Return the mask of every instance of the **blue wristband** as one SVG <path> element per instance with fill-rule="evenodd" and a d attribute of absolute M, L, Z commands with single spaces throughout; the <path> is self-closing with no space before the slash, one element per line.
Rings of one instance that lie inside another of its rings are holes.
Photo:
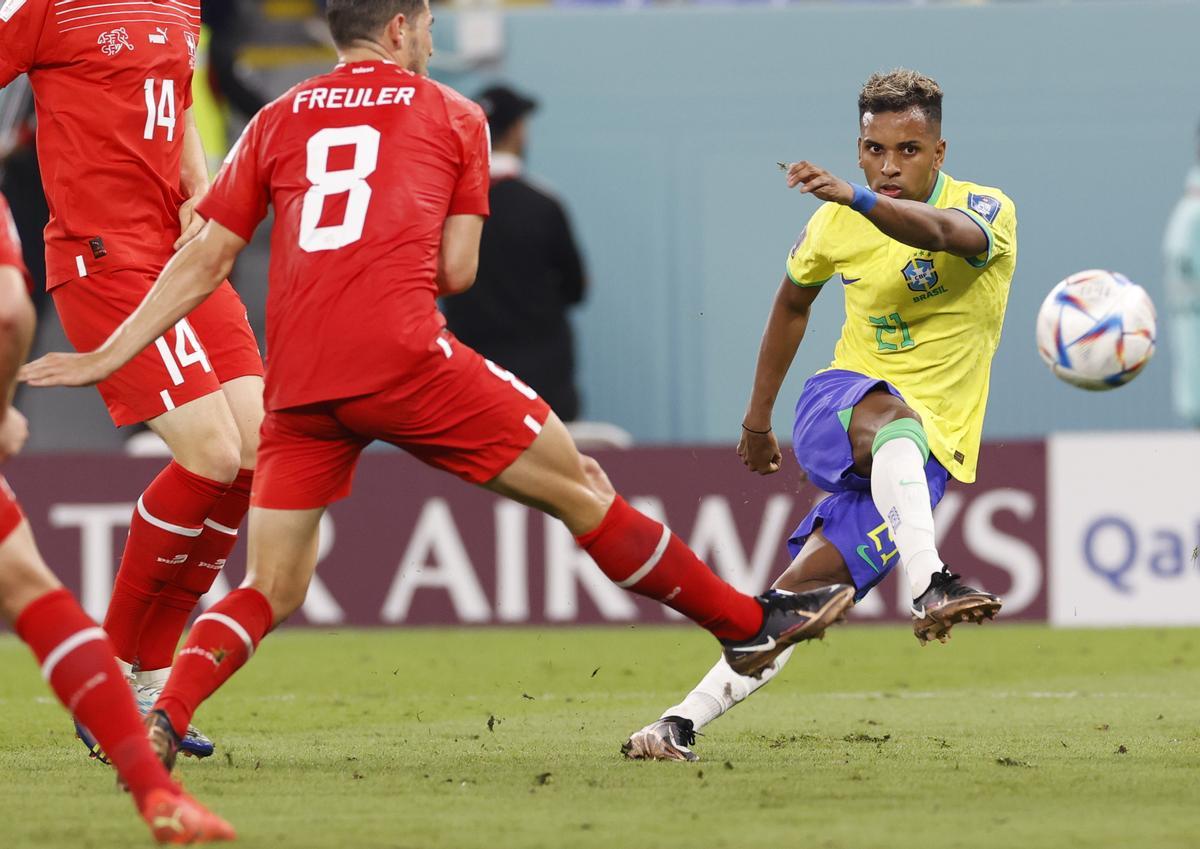
<path fill-rule="evenodd" d="M 878 197 L 873 191 L 866 187 L 855 183 L 850 183 L 853 190 L 853 199 L 849 205 L 851 209 L 864 214 L 869 212 L 877 203 Z"/>

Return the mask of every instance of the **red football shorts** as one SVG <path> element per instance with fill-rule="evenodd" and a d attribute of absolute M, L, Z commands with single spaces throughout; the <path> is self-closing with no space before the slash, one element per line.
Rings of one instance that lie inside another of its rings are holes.
<path fill-rule="evenodd" d="M 6 539 L 18 526 L 24 517 L 14 493 L 3 476 L 0 476 L 0 542 Z"/>
<path fill-rule="evenodd" d="M 97 387 L 117 427 L 151 419 L 188 402 L 220 390 L 220 385 L 238 377 L 263 375 L 262 359 L 242 301 L 226 280 L 198 308 Z M 80 352 L 98 348 L 137 307 L 155 281 L 157 275 L 140 270 L 118 270 L 71 280 L 51 290 L 61 323 L 71 344 Z"/>
<path fill-rule="evenodd" d="M 477 484 L 492 480 L 511 464 L 533 442 L 551 412 L 545 401 L 511 374 L 487 360 L 446 332 L 420 362 L 412 363 L 392 386 L 371 394 L 268 412 L 263 424 L 251 499 L 252 506 L 276 509 L 308 509 L 325 506 L 350 494 L 353 475 L 360 452 L 376 438 L 400 447 L 427 464 Z"/>

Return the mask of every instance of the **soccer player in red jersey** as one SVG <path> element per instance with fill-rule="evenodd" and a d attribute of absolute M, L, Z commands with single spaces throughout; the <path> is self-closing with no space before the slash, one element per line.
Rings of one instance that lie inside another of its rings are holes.
<path fill-rule="evenodd" d="M 158 841 L 177 843 L 233 839 L 234 829 L 183 793 L 173 782 L 150 747 L 133 698 L 117 666 L 109 640 L 54 577 L 39 554 L 29 526 L 7 482 L 0 475 L 0 615 L 32 649 L 39 662 L 43 676 L 64 706 L 90 728 L 133 796 L 141 814 Z M 29 351 L 36 319 L 27 289 L 30 282 L 24 267 L 14 225 L 6 201 L 0 196 L 0 455 L 1 462 L 19 451 L 28 434 L 26 419 L 10 405 L 18 367 Z"/>
<path fill-rule="evenodd" d="M 326 11 L 342 62 L 330 73 L 304 81 L 254 117 L 198 210 L 208 223 L 170 262 L 142 305 L 95 353 L 48 355 L 24 368 L 23 377 L 36 385 L 81 385 L 104 379 L 158 333 L 201 304 L 217 286 L 272 204 L 275 209 L 268 303 L 266 409 L 250 516 L 249 569 L 246 583 L 197 619 L 153 714 L 151 737 L 168 763 L 196 707 L 248 659 L 263 636 L 301 604 L 315 566 L 319 518 L 328 503 L 347 496 L 358 455 L 375 438 L 398 445 L 426 463 L 562 519 L 605 574 L 619 585 L 667 604 L 719 637 L 731 666 L 755 675 L 794 642 L 818 636 L 850 606 L 854 588 L 838 586 L 801 594 L 774 592 L 755 598 L 738 592 L 711 572 L 669 529 L 636 511 L 617 495 L 596 461 L 580 456 L 565 427 L 538 395 L 515 376 L 462 344 L 446 331 L 435 298 L 465 290 L 474 280 L 483 220 L 488 211 L 488 136 L 480 107 L 424 75 L 433 44 L 428 0 L 330 0 Z"/>
<path fill-rule="evenodd" d="M 176 248 L 193 236 L 202 223 L 194 208 L 209 186 L 206 161 L 191 115 L 191 81 L 200 26 L 199 0 L 124 2 L 92 0 L 4 0 L 0 6 L 0 88 L 27 72 L 36 95 L 38 153 L 51 215 L 46 231 L 47 282 L 68 338 L 77 350 L 93 350 L 134 310 Z M 116 426 L 145 422 L 166 441 L 174 459 L 139 497 L 104 625 L 122 666 L 143 697 L 155 695 L 165 681 L 179 637 L 200 596 L 210 588 L 236 540 L 237 529 L 246 513 L 262 410 L 262 363 L 242 302 L 226 281 L 202 307 L 177 321 L 98 387 Z M 185 751 L 202 756 L 211 752 L 211 743 L 193 736 L 185 741 Z"/>

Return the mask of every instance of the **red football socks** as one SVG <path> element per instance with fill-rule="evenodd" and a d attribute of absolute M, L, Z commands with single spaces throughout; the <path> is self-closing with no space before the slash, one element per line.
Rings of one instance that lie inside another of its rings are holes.
<path fill-rule="evenodd" d="M 599 526 L 594 530 L 577 538 L 577 542 L 593 559 L 605 574 L 619 586 L 659 601 L 680 612 L 721 639 L 748 639 L 757 633 L 763 622 L 763 608 L 754 598 L 739 592 L 716 575 L 669 529 L 631 507 L 618 495 Z"/>
<path fill-rule="evenodd" d="M 140 497 L 131 520 L 130 529 L 104 625 L 119 658 L 128 663 L 136 662 L 142 627 L 154 599 L 180 564 L 184 563 L 202 531 L 204 520 L 230 485 L 199 476 L 172 461 L 155 479 Z"/>
<path fill-rule="evenodd" d="M 200 703 L 211 695 L 247 661 L 273 623 L 272 609 L 266 597 L 254 588 L 243 587 L 235 590 L 196 619 L 185 644 L 177 657 L 169 679 L 154 708 L 164 711 L 177 733 L 184 733 Z"/>
<path fill-rule="evenodd" d="M 15 624 L 16 633 L 31 647 L 41 666 L 42 673 L 62 703 L 93 735 L 139 803 L 154 788 L 163 788 L 174 792 L 175 786 L 147 743 L 146 730 L 140 718 L 130 689 L 117 667 L 111 645 L 104 632 L 82 610 L 67 590 L 59 589 L 42 595 L 24 608 Z"/>
<path fill-rule="evenodd" d="M 237 541 L 238 529 L 248 511 L 253 469 L 243 469 L 204 520 L 202 531 L 189 552 L 188 559 L 176 569 L 158 594 L 143 623 L 136 651 L 142 671 L 164 669 L 171 665 L 176 647 L 190 616 L 200 599 L 212 586 Z"/>

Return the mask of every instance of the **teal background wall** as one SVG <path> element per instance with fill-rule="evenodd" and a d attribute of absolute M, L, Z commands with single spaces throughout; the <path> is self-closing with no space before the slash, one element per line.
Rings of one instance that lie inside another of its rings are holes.
<path fill-rule="evenodd" d="M 1165 222 L 1193 156 L 1200 108 L 1200 6 L 1192 2 L 1137 2 L 911 7 L 865 4 L 771 8 L 532 10 L 506 15 L 507 52 L 500 66 L 471 74 L 438 75 L 469 94 L 493 79 L 504 79 L 539 96 L 543 107 L 533 121 L 530 168 L 567 200 L 587 256 L 593 286 L 588 303 L 576 315 L 587 416 L 619 423 L 644 441 L 726 441 L 736 438 L 762 328 L 789 247 L 817 202 L 785 190 L 775 160 L 807 158 L 855 178 L 856 92 L 869 72 L 901 65 L 915 67 L 938 78 L 946 92 L 944 134 L 948 140 L 947 173 L 1004 188 L 1019 206 L 1020 254 L 1003 340 L 995 362 L 986 433 L 991 438 L 1039 435 L 1053 430 L 1178 427 L 1169 403 L 1169 339 L 1161 326 L 1157 359 L 1132 385 L 1097 396 L 1058 383 L 1041 364 L 1033 343 L 1034 314 L 1048 289 L 1065 274 L 1093 266 L 1119 270 L 1145 285 L 1163 311 L 1160 244 Z M 818 298 L 809 331 L 776 410 L 775 427 L 787 433 L 792 405 L 805 376 L 827 364 L 843 315 L 840 291 L 831 287 Z M 454 15 L 439 12 L 436 30 L 442 46 L 453 46 Z"/>

